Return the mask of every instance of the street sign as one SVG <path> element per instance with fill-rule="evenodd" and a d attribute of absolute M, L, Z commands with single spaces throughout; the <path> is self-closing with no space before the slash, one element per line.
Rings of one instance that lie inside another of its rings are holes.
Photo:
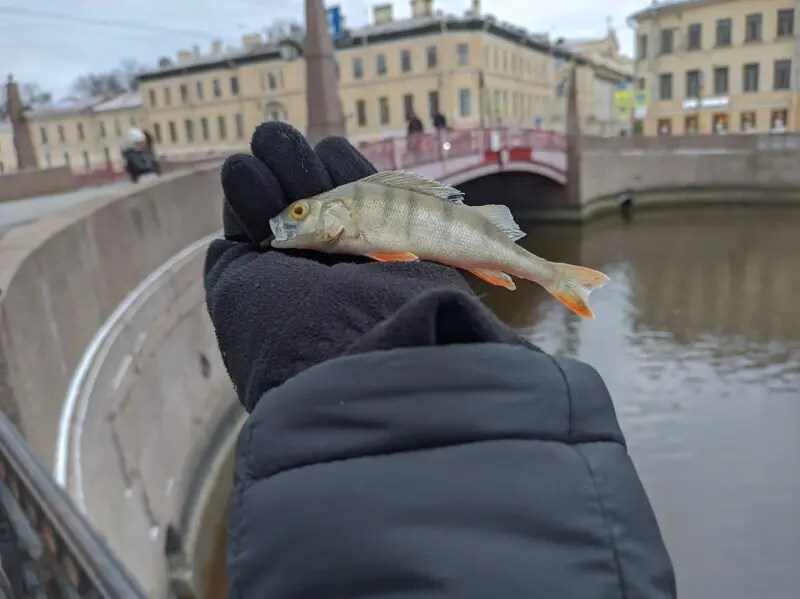
<path fill-rule="evenodd" d="M 338 39 L 341 35 L 341 7 L 337 5 L 329 8 L 326 11 L 328 31 L 333 39 Z"/>

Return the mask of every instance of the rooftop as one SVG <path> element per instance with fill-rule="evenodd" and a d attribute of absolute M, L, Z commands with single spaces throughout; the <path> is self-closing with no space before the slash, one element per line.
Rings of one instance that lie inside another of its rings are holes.
<path fill-rule="evenodd" d="M 722 2 L 730 2 L 735 0 L 660 0 L 632 14 L 627 19 L 637 21 L 644 17 L 657 13 L 683 10 L 687 8 L 693 8 L 693 5 L 701 6 L 707 4 L 712 4 Z"/>
<path fill-rule="evenodd" d="M 130 91 L 111 98 L 101 96 L 78 100 L 73 99 L 60 101 L 50 105 L 39 107 L 28 112 L 29 116 L 35 118 L 45 118 L 84 112 L 89 112 L 93 113 L 136 108 L 142 105 L 142 101 L 138 91 Z"/>

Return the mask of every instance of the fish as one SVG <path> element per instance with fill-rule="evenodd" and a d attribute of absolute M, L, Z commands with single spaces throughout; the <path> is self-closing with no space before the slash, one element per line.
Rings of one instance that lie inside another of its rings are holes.
<path fill-rule="evenodd" d="M 383 262 L 431 261 L 468 271 L 488 283 L 511 290 L 517 289 L 512 276 L 538 283 L 557 299 L 580 316 L 592 319 L 594 314 L 589 304 L 589 295 L 606 284 L 610 278 L 601 272 L 585 267 L 549 261 L 534 254 L 516 243 L 526 235 L 520 228 L 508 207 L 500 204 L 468 205 L 464 203 L 464 193 L 455 188 L 417 174 L 405 171 L 383 171 L 343 185 L 309 198 L 295 201 L 268 222 L 272 233 L 260 246 L 281 249 L 303 249 L 335 254 L 359 255 Z"/>

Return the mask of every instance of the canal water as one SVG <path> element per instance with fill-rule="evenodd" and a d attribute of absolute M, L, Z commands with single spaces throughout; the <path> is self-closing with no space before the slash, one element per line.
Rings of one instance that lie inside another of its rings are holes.
<path fill-rule="evenodd" d="M 628 223 L 616 215 L 582 228 L 549 225 L 529 226 L 523 244 L 542 257 L 602 269 L 613 281 L 591 297 L 596 320 L 586 321 L 568 311 L 535 284 L 521 281 L 514 292 L 476 282 L 476 290 L 501 318 L 548 352 L 577 357 L 595 366 L 607 381 L 632 457 L 647 488 L 675 566 L 681 598 L 796 599 L 800 594 L 800 210 L 712 209 L 672 210 L 638 214 Z M 219 586 L 210 596 L 224 597 L 226 579 L 222 573 L 210 576 Z M 224 557 L 224 535 L 220 535 L 219 560 Z"/>

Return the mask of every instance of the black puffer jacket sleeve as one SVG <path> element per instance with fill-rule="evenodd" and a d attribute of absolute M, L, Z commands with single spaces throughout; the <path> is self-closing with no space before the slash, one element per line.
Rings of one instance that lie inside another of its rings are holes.
<path fill-rule="evenodd" d="M 262 397 L 240 434 L 229 524 L 230 597 L 234 599 L 664 599 L 676 596 L 673 570 L 651 507 L 629 456 L 606 387 L 596 371 L 582 362 L 548 355 L 524 346 L 499 343 L 465 343 L 457 345 L 401 348 L 345 356 L 310 368 Z"/>

